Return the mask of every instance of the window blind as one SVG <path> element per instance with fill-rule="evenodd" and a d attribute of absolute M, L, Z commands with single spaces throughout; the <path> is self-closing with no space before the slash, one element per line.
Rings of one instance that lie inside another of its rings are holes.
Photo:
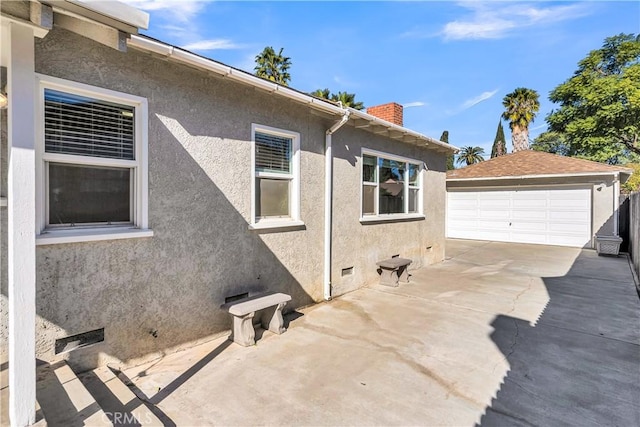
<path fill-rule="evenodd" d="M 291 173 L 291 161 L 292 139 L 290 138 L 255 132 L 255 165 L 257 171 L 264 171 L 282 173 Z"/>
<path fill-rule="evenodd" d="M 114 103 L 49 89 L 45 89 L 45 151 L 49 153 L 57 153 L 87 156 L 130 160 L 134 160 L 134 107 Z"/>

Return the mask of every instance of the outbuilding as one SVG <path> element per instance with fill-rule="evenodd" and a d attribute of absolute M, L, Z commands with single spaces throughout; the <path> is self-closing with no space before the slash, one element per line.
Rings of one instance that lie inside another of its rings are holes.
<path fill-rule="evenodd" d="M 595 236 L 618 236 L 618 213 L 620 185 L 628 179 L 632 171 L 626 168 L 542 152 L 527 150 L 499 157 L 447 173 L 447 237 L 455 238 L 593 248 Z"/>

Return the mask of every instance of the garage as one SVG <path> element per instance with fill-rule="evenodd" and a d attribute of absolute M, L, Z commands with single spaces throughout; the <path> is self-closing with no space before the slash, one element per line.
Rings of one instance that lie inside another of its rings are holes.
<path fill-rule="evenodd" d="M 447 173 L 447 218 L 446 233 L 448 238 L 539 244 L 589 248 L 594 246 L 594 236 L 617 236 L 620 183 L 626 181 L 631 173 L 630 169 L 541 152 L 527 150 L 499 157 Z"/>
<path fill-rule="evenodd" d="M 591 190 L 584 188 L 562 189 L 527 189 L 506 188 L 490 190 L 461 190 L 448 192 L 448 208 L 447 235 L 452 238 L 473 239 L 583 247 L 591 242 Z"/>

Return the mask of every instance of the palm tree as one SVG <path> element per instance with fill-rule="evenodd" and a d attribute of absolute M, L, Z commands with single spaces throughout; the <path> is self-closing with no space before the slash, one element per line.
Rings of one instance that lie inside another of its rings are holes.
<path fill-rule="evenodd" d="M 341 102 L 344 107 L 350 107 L 359 110 L 365 109 L 363 103 L 355 101 L 355 94 L 351 94 L 346 92 L 331 93 L 329 89 L 325 88 L 326 89 L 318 89 L 310 93 L 313 97 L 314 96 L 336 102 Z"/>
<path fill-rule="evenodd" d="M 351 94 L 346 92 L 341 92 L 341 91 L 336 94 L 331 94 L 331 100 L 335 102 L 341 102 L 344 107 L 350 107 L 355 109 L 360 110 L 364 109 L 364 103 L 355 101 L 355 94 Z"/>
<path fill-rule="evenodd" d="M 288 71 L 291 65 L 291 61 L 289 57 L 283 57 L 283 49 L 282 47 L 277 55 L 271 46 L 268 46 L 259 54 L 255 58 L 256 65 L 254 69 L 255 75 L 285 86 L 288 86 L 291 77 Z"/>
<path fill-rule="evenodd" d="M 313 96 L 320 98 L 326 99 L 330 99 L 330 90 L 327 88 L 323 89 L 318 89 L 310 93 Z"/>
<path fill-rule="evenodd" d="M 529 132 L 528 127 L 533 121 L 540 107 L 539 98 L 539 94 L 534 90 L 526 88 L 516 88 L 513 92 L 506 95 L 503 100 L 504 111 L 502 117 L 509 122 L 512 134 L 513 153 L 515 152 L 529 149 Z"/>
<path fill-rule="evenodd" d="M 484 161 L 483 155 L 485 154 L 484 149 L 480 147 L 476 147 L 466 146 L 467 147 L 462 147 L 457 157 L 457 164 L 463 164 L 470 165 L 478 163 Z"/>

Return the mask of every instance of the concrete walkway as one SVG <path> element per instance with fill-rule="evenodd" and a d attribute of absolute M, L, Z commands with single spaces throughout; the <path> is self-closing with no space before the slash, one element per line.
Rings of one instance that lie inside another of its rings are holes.
<path fill-rule="evenodd" d="M 133 382 L 130 386 L 166 425 L 475 425 L 640 425 L 640 305 L 626 258 L 599 258 L 593 251 L 542 246 L 450 240 L 446 262 L 412 272 L 412 282 L 393 289 L 376 285 L 310 308 L 290 317 L 289 331 L 279 337 L 266 332 L 254 347 L 244 348 L 220 339 L 122 373 Z"/>

